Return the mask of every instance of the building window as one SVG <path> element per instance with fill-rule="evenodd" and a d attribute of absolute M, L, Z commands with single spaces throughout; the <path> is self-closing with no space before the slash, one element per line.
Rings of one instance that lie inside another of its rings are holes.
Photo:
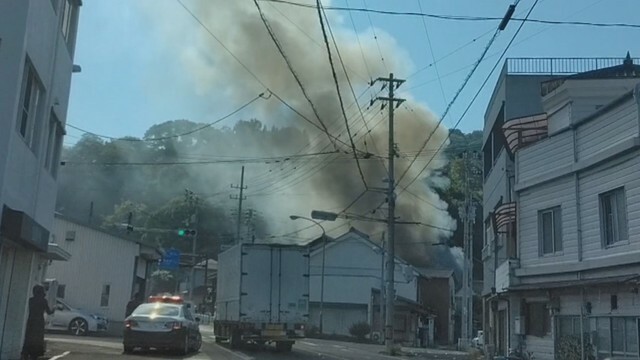
<path fill-rule="evenodd" d="M 599 195 L 600 203 L 601 233 L 604 246 L 608 246 L 628 239 L 627 214 L 624 188 L 619 188 Z"/>
<path fill-rule="evenodd" d="M 634 317 L 599 317 L 595 319 L 596 327 L 596 347 L 598 354 L 598 358 L 615 357 L 630 357 L 637 358 L 639 354 L 638 343 L 638 318 Z"/>
<path fill-rule="evenodd" d="M 77 28 L 78 14 L 78 7 L 77 0 L 63 0 L 62 17 L 61 30 L 69 51 L 73 53 L 75 42 Z"/>
<path fill-rule="evenodd" d="M 545 303 L 539 302 L 525 303 L 525 334 L 538 337 L 543 337 L 550 332 L 550 316 Z"/>
<path fill-rule="evenodd" d="M 76 231 L 72 230 L 68 230 L 70 231 L 66 231 L 65 236 L 65 240 L 68 241 L 74 241 L 76 237 Z"/>
<path fill-rule="evenodd" d="M 109 305 L 110 291 L 110 284 L 104 284 L 102 288 L 102 290 L 100 304 L 101 307 L 108 307 Z"/>
<path fill-rule="evenodd" d="M 538 211 L 538 235 L 539 239 L 540 255 L 551 254 L 562 251 L 562 237 L 561 208 L 560 206 Z"/>
<path fill-rule="evenodd" d="M 42 109 L 44 101 L 44 91 L 33 66 L 28 59 L 25 63 L 20 100 L 20 105 L 18 114 L 17 129 L 29 147 L 35 152 L 37 152 L 42 128 Z"/>
<path fill-rule="evenodd" d="M 56 293 L 57 298 L 65 299 L 65 295 L 66 285 L 62 284 L 59 284 L 57 288 L 57 295 Z"/>

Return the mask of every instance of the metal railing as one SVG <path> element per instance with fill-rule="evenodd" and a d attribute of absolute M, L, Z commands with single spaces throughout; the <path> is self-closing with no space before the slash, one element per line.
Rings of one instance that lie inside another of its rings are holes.
<path fill-rule="evenodd" d="M 508 58 L 506 61 L 506 70 L 508 74 L 536 74 L 563 75 L 572 74 L 596 70 L 624 64 L 625 58 L 613 58 L 610 57 L 606 58 Z M 633 64 L 640 65 L 640 58 L 632 58 Z"/>

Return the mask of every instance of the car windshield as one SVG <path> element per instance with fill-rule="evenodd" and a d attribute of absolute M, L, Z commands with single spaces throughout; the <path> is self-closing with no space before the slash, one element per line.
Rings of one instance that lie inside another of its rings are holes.
<path fill-rule="evenodd" d="M 164 316 L 179 316 L 180 312 L 180 307 L 176 305 L 165 304 L 157 303 L 149 303 L 138 306 L 132 314 L 134 316 L 147 316 L 151 317 Z"/>

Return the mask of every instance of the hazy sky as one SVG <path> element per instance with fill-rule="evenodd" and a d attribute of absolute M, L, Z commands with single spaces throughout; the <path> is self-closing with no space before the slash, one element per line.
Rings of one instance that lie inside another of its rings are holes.
<path fill-rule="evenodd" d="M 219 92 L 202 92 L 187 75 L 184 63 L 174 50 L 181 45 L 181 39 L 173 38 L 160 30 L 151 8 L 159 4 L 170 11 L 178 26 L 188 26 L 195 36 L 208 36 L 176 0 L 103 0 L 84 2 L 81 12 L 75 62 L 82 66 L 82 72 L 73 76 L 68 123 L 103 134 L 118 136 L 130 135 L 141 136 L 150 125 L 174 119 L 188 119 L 198 122 L 212 121 L 234 110 L 239 104 L 229 101 L 225 92 L 225 84 L 212 84 Z M 497 22 L 467 22 L 427 19 L 426 24 L 433 51 L 431 52 L 422 20 L 418 17 L 371 14 L 370 19 L 366 14 L 353 12 L 353 19 L 361 41 L 372 41 L 371 23 L 381 37 L 388 33 L 408 55 L 415 71 L 395 70 L 406 75 L 423 68 L 477 38 L 475 42 L 409 78 L 400 89 L 426 105 L 440 115 L 446 106 L 445 98 L 450 100 L 489 39 L 489 31 L 497 26 Z M 640 29 L 546 25 L 526 23 L 508 53 L 508 57 L 623 57 L 629 50 L 632 56 L 640 56 Z M 536 19 L 639 23 L 640 0 L 566 0 L 558 1 L 540 0 L 531 17 Z M 425 13 L 502 17 L 511 0 L 364 0 L 369 8 L 402 11 L 419 11 L 419 3 Z M 489 51 L 488 55 L 444 121 L 445 125 L 452 126 L 482 83 L 519 24 L 512 21 Z M 459 125 L 464 132 L 482 128 L 484 110 L 495 83 L 496 72 L 471 110 Z M 347 11 L 328 11 L 336 28 L 353 31 L 353 25 Z M 333 0 L 331 6 L 365 7 L 363 0 Z M 515 15 L 522 18 L 534 0 L 521 0 Z M 230 125 L 238 119 L 252 117 L 248 108 L 220 125 Z M 69 128 L 65 144 L 73 144 L 81 133 Z M 188 7 L 196 8 L 192 0 L 183 0 Z M 312 34 L 320 42 L 322 38 L 319 34 Z M 362 74 L 374 77 L 386 74 Z"/>

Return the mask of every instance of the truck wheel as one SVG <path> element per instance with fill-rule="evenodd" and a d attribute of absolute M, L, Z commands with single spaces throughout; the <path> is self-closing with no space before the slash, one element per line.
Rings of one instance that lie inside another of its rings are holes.
<path fill-rule="evenodd" d="M 276 342 L 276 350 L 279 352 L 291 352 L 292 350 L 293 342 L 283 341 L 278 341 L 280 342 Z"/>

